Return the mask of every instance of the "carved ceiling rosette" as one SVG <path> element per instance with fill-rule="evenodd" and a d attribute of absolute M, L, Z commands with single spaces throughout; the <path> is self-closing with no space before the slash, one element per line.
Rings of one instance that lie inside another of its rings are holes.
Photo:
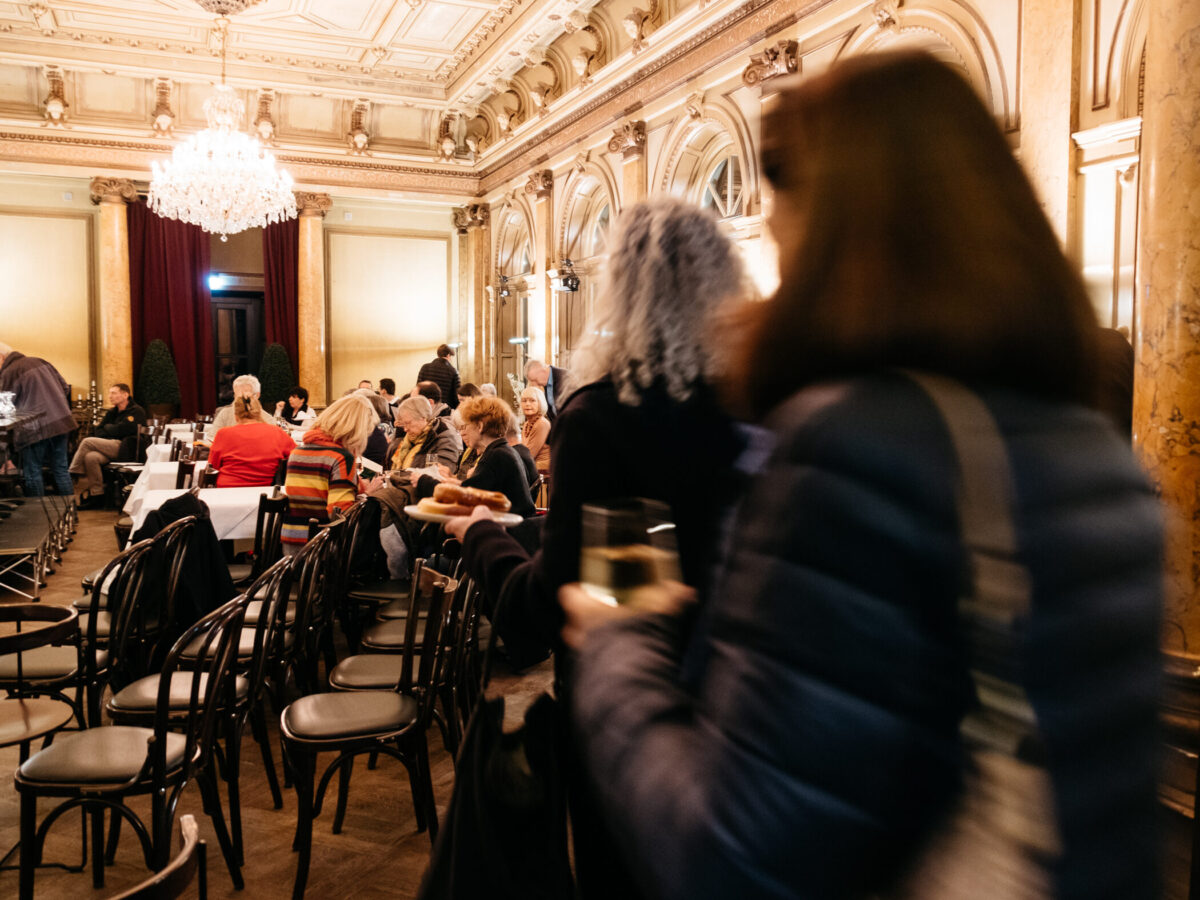
<path fill-rule="evenodd" d="M 93 204 L 99 204 L 103 201 L 114 202 L 131 202 L 137 200 L 138 194 L 135 186 L 130 179 L 98 176 L 92 178 L 90 184 L 90 199 Z"/>
<path fill-rule="evenodd" d="M 327 193 L 294 191 L 297 210 L 301 216 L 318 215 L 322 217 L 332 208 L 332 197 Z"/>
<path fill-rule="evenodd" d="M 613 153 L 620 152 L 625 159 L 633 158 L 644 153 L 647 138 L 646 131 L 646 124 L 643 119 L 624 123 L 616 128 L 608 144 L 608 150 Z"/>
<path fill-rule="evenodd" d="M 744 84 L 751 87 L 782 75 L 795 73 L 798 69 L 798 43 L 794 40 L 784 40 L 771 47 L 751 56 L 751 61 L 743 73 L 742 79 Z"/>
<path fill-rule="evenodd" d="M 524 189 L 525 193 L 539 199 L 549 196 L 551 190 L 553 186 L 553 173 L 548 169 L 542 169 L 534 172 L 530 174 Z"/>

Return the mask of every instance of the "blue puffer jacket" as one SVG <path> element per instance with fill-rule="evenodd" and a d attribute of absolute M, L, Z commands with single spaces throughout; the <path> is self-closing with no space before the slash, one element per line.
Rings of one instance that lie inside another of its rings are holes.
<path fill-rule="evenodd" d="M 620 622 L 594 631 L 580 656 L 574 700 L 575 721 L 594 783 L 650 896 L 673 900 L 861 897 L 886 884 L 953 798 L 960 780 L 958 725 L 971 693 L 955 607 L 963 572 L 953 482 L 956 464 L 945 428 L 929 399 L 909 379 L 895 374 L 827 384 L 800 391 L 774 412 L 771 424 L 779 440 L 771 460 L 740 508 L 733 545 L 703 642 L 705 665 L 694 696 L 681 688 L 677 672 L 684 639 L 676 621 L 661 617 Z M 1032 613 L 1026 629 L 1024 683 L 1043 728 L 1064 850 L 1057 872 L 1058 897 L 1094 900 L 1156 897 L 1155 718 L 1161 590 L 1161 532 L 1157 504 L 1125 445 L 1097 413 L 1008 393 L 982 393 L 1000 426 L 1014 471 L 1018 541 L 1033 584 Z"/>

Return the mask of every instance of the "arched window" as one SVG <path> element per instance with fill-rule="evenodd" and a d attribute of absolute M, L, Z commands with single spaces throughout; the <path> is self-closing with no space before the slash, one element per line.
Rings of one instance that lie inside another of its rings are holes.
<path fill-rule="evenodd" d="M 611 215 L 611 209 L 609 204 L 605 203 L 596 215 L 591 230 L 591 239 L 590 256 L 598 255 L 604 252 L 606 244 Z"/>
<path fill-rule="evenodd" d="M 701 207 L 715 210 L 719 218 L 725 219 L 742 215 L 744 206 L 743 197 L 743 181 L 740 163 L 736 155 L 728 155 L 719 160 L 709 173 L 701 200 Z"/>

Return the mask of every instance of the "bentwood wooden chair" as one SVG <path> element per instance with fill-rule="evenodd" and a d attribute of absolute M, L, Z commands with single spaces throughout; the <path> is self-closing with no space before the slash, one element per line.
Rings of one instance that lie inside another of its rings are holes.
<path fill-rule="evenodd" d="M 0 607 L 0 622 L 13 628 L 13 632 L 0 635 L 0 654 L 11 655 L 13 670 L 11 678 L 3 678 L 0 685 L 9 694 L 0 700 L 0 747 L 18 745 L 21 763 L 27 759 L 32 742 L 50 735 L 64 727 L 76 716 L 78 705 L 63 697 L 56 684 L 47 687 L 36 680 L 37 665 L 25 666 L 25 659 L 31 652 L 43 647 L 62 646 L 75 653 L 78 667 L 78 614 L 73 608 L 25 604 Z"/>
<path fill-rule="evenodd" d="M 379 753 L 399 760 L 408 771 L 418 831 L 428 830 L 432 842 L 437 836 L 437 815 L 430 770 L 426 732 L 432 720 L 437 673 L 441 664 L 440 633 L 447 583 L 439 581 L 429 595 L 425 639 L 434 652 L 415 652 L 418 612 L 413 608 L 401 675 L 392 690 L 320 693 L 299 698 L 283 711 L 280 727 L 286 762 L 291 771 L 298 799 L 297 827 L 292 849 L 300 851 L 292 897 L 297 900 L 304 895 L 311 858 L 312 820 L 318 815 L 330 780 L 337 773 L 344 797 L 353 758 L 363 754 Z M 316 758 L 322 751 L 339 754 L 325 770 L 314 792 Z"/>
<path fill-rule="evenodd" d="M 207 900 L 207 843 L 200 838 L 199 826 L 191 814 L 180 817 L 180 850 L 168 866 L 136 886 L 116 896 L 111 900 L 174 900 L 182 895 L 196 880 L 198 900 Z"/>
<path fill-rule="evenodd" d="M 62 736 L 21 765 L 13 778 L 20 798 L 20 900 L 33 899 L 35 871 L 48 830 L 63 813 L 79 807 L 89 813 L 94 887 L 104 887 L 104 812 L 126 819 L 140 840 L 147 867 L 159 872 L 170 859 L 170 839 L 177 805 L 184 787 L 194 779 L 199 787 L 236 889 L 244 885 L 223 816 L 212 769 L 212 748 L 221 712 L 234 702 L 236 647 L 245 607 L 234 600 L 209 614 L 186 631 L 172 648 L 162 669 L 153 727 L 101 726 Z M 151 800 L 150 821 L 145 824 L 125 803 L 128 797 L 147 794 Z M 181 652 L 199 635 L 204 635 L 202 650 L 190 670 L 180 665 Z M 44 796 L 61 801 L 38 826 L 37 803 Z M 176 716 L 178 695 L 187 696 L 187 711 L 181 724 Z"/>

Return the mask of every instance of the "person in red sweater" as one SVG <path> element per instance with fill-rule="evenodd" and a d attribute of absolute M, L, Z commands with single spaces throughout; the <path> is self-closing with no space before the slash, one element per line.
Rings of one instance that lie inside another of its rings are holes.
<path fill-rule="evenodd" d="M 258 486 L 271 485 L 280 462 L 286 460 L 295 446 L 294 442 L 280 427 L 261 421 L 261 407 L 258 399 L 248 396 L 238 396 L 233 403 L 236 425 L 218 431 L 211 446 L 208 465 L 218 470 L 216 487 Z"/>

